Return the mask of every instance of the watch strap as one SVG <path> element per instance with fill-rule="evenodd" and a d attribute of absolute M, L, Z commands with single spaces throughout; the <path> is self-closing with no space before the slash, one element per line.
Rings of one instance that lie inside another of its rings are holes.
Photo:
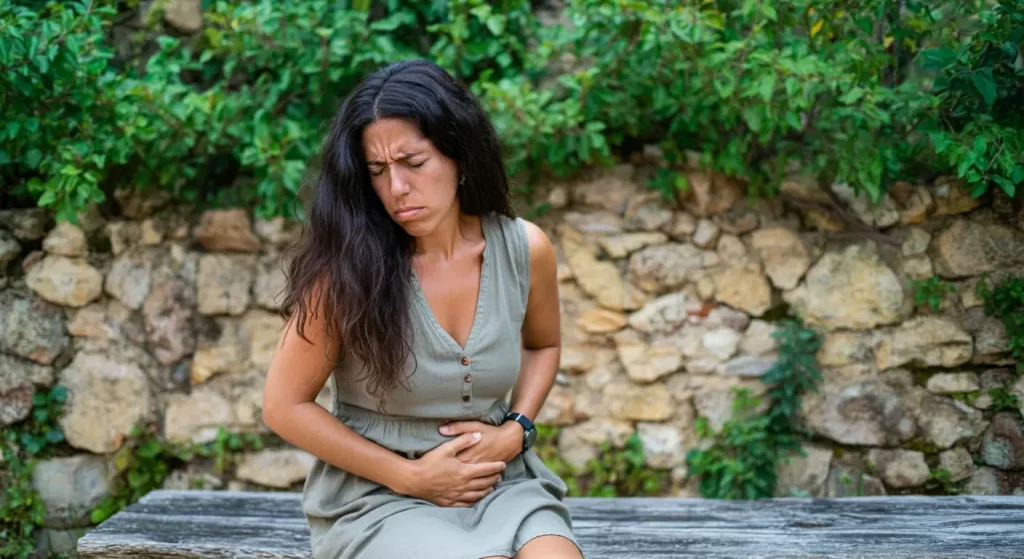
<path fill-rule="evenodd" d="M 528 417 L 521 413 L 517 412 L 510 412 L 505 415 L 504 421 L 513 420 L 519 422 L 523 426 L 526 431 L 531 430 L 535 428 L 533 423 Z"/>
<path fill-rule="evenodd" d="M 536 430 L 534 423 L 524 414 L 517 412 L 510 412 L 505 415 L 504 421 L 516 421 L 524 428 L 523 449 L 524 451 L 528 449 L 530 445 L 527 443 L 533 438 L 529 435 Z"/>

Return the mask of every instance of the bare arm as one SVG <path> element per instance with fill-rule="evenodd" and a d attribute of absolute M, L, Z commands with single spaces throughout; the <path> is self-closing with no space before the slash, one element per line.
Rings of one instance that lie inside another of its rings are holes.
<path fill-rule="evenodd" d="M 285 327 L 269 368 L 263 396 L 263 420 L 268 427 L 288 442 L 339 468 L 373 481 L 401 494 L 407 491 L 413 465 L 411 461 L 359 435 L 315 402 L 338 357 L 338 343 L 325 343 L 323 313 L 311 311 L 304 332 L 310 343 L 300 337 L 296 329 L 296 319 L 292 318 Z"/>
<path fill-rule="evenodd" d="M 560 360 L 561 331 L 555 250 L 546 234 L 534 224 L 527 222 L 526 227 L 530 251 L 530 292 L 522 329 L 522 358 L 518 378 L 511 395 L 510 411 L 521 413 L 532 419 L 536 418 L 555 380 Z M 518 422 L 508 421 L 497 427 L 485 425 L 478 421 L 456 421 L 441 427 L 442 434 L 454 435 L 476 430 L 484 432 L 483 442 L 460 453 L 458 457 L 470 463 L 487 460 L 510 460 L 521 453 L 523 428 Z"/>
<path fill-rule="evenodd" d="M 298 335 L 295 318 L 287 324 L 269 368 L 263 398 L 263 419 L 268 427 L 290 443 L 309 452 L 325 462 L 345 471 L 375 482 L 397 493 L 422 498 L 440 506 L 468 507 L 491 492 L 505 466 L 501 460 L 469 465 L 456 458 L 457 453 L 476 444 L 481 438 L 478 433 L 468 432 L 437 447 L 416 460 L 407 459 L 359 435 L 315 402 L 338 357 L 338 344 L 325 341 L 323 312 L 315 312 L 304 329 L 308 342 Z"/>
<path fill-rule="evenodd" d="M 523 355 L 519 378 L 511 394 L 510 411 L 522 413 L 532 419 L 536 418 L 547 397 L 556 377 L 560 360 L 561 338 L 560 304 L 558 291 L 555 250 L 546 234 L 534 224 L 525 222 L 530 251 L 530 293 L 522 330 Z"/>

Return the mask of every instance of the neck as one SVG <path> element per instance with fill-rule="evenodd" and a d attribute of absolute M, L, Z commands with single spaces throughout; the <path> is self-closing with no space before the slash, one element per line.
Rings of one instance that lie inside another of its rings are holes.
<path fill-rule="evenodd" d="M 452 259 L 458 249 L 468 241 L 472 241 L 477 235 L 480 219 L 476 216 L 463 216 L 456 204 L 444 217 L 432 233 L 416 238 L 416 254 L 422 256 L 428 255 L 434 258 L 440 258 L 444 260 Z"/>

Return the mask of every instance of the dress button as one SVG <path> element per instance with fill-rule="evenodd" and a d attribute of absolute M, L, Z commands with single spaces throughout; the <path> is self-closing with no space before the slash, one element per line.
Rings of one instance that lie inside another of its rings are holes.
<path fill-rule="evenodd" d="M 464 377 L 464 382 L 468 383 L 472 381 L 472 375 L 470 374 L 466 374 Z"/>
<path fill-rule="evenodd" d="M 464 356 L 461 361 L 461 363 L 463 366 L 467 366 L 471 363 L 470 362 L 469 358 Z"/>
<path fill-rule="evenodd" d="M 468 402 L 470 400 L 470 396 L 468 395 L 464 395 L 463 394 L 462 399 L 464 402 Z"/>

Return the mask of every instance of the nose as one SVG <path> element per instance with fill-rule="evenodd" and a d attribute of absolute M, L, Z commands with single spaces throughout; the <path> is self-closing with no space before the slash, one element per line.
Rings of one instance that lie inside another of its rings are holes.
<path fill-rule="evenodd" d="M 409 192 L 409 187 L 400 169 L 393 167 L 390 169 L 389 178 L 390 182 L 389 187 L 391 195 L 397 198 L 403 196 Z"/>

